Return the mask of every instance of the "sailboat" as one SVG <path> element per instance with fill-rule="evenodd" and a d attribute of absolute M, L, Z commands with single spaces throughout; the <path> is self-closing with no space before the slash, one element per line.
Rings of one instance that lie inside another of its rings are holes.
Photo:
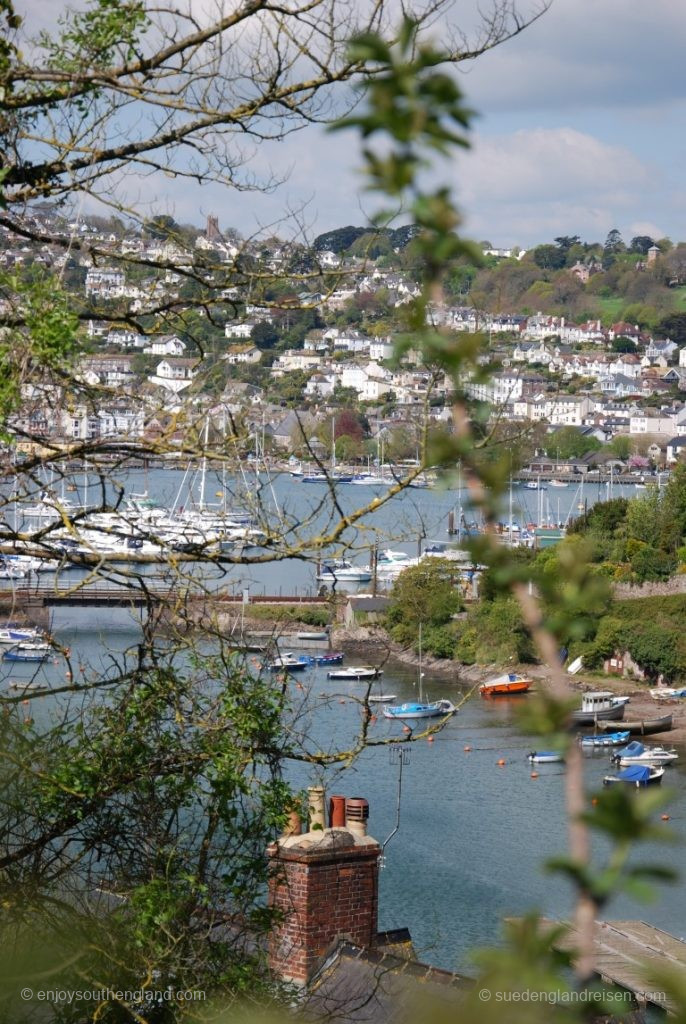
<path fill-rule="evenodd" d="M 444 699 L 426 703 L 423 698 L 422 645 L 422 627 L 420 623 L 419 632 L 419 656 L 418 679 L 419 701 L 404 703 L 400 705 L 387 705 L 383 707 L 383 714 L 386 718 L 402 720 L 409 719 L 418 719 L 440 717 L 457 712 L 456 708 L 451 701 Z"/>

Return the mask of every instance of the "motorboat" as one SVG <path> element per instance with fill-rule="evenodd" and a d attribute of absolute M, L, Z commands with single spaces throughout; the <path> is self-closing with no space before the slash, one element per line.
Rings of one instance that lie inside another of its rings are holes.
<path fill-rule="evenodd" d="M 410 702 L 394 706 L 388 705 L 383 707 L 383 714 L 386 718 L 402 720 L 407 719 L 419 719 L 441 717 L 457 712 L 457 708 L 452 702 L 446 699 L 441 699 L 436 701 L 426 703 L 418 702 Z"/>
<path fill-rule="evenodd" d="M 553 479 L 549 481 L 549 486 L 556 488 L 565 488 L 568 486 L 568 482 L 557 479 Z"/>
<path fill-rule="evenodd" d="M 582 705 L 580 709 L 572 712 L 571 719 L 574 724 L 581 725 L 592 725 L 599 721 L 615 721 L 623 719 L 626 707 L 627 699 L 617 697 L 610 691 L 595 691 L 584 694 L 582 698 Z"/>
<path fill-rule="evenodd" d="M 629 731 L 632 735 L 647 735 L 671 730 L 673 722 L 673 716 L 671 714 L 657 718 L 633 720 L 625 720 L 622 724 L 622 729 Z M 612 727 L 602 722 L 598 722 L 598 728 L 604 730 Z"/>
<path fill-rule="evenodd" d="M 50 643 L 35 641 L 36 642 L 25 641 L 4 651 L 2 656 L 3 660 L 11 661 L 34 662 L 44 662 L 49 656 L 52 649 Z"/>
<path fill-rule="evenodd" d="M 640 741 L 634 740 L 624 748 L 613 753 L 612 760 L 618 762 L 622 768 L 638 764 L 645 764 L 657 767 L 662 767 L 674 762 L 678 759 L 678 753 L 674 750 L 668 750 L 663 747 L 645 747 Z"/>
<path fill-rule="evenodd" d="M 9 626 L 0 628 L 0 645 L 14 645 L 24 642 L 34 642 L 40 640 L 41 636 L 39 630 L 35 627 L 15 627 Z"/>
<path fill-rule="evenodd" d="M 479 687 L 479 691 L 482 696 L 494 696 L 524 694 L 529 690 L 533 681 L 516 673 L 507 673 L 486 682 Z"/>
<path fill-rule="evenodd" d="M 318 581 L 329 582 L 332 580 L 343 582 L 369 582 L 372 578 L 372 571 L 367 567 L 354 566 L 350 561 L 340 559 L 323 561 L 321 567 L 316 577 Z"/>
<path fill-rule="evenodd" d="M 628 742 L 631 733 L 627 730 L 603 733 L 580 737 L 580 742 L 583 748 L 604 748 L 618 746 Z"/>
<path fill-rule="evenodd" d="M 275 658 L 269 665 L 269 670 L 273 672 L 286 671 L 290 672 L 303 671 L 309 667 L 311 663 L 310 659 L 302 657 L 298 658 L 291 653 L 286 653 Z"/>
<path fill-rule="evenodd" d="M 604 777 L 603 784 L 608 785 L 618 783 L 622 783 L 633 786 L 638 787 L 661 783 L 665 770 L 663 767 L 655 767 L 647 765 L 633 765 L 620 771 L 615 775 L 609 775 Z"/>
<path fill-rule="evenodd" d="M 327 673 L 328 678 L 336 680 L 356 680 L 375 679 L 383 674 L 382 670 L 376 667 L 368 666 L 353 666 L 346 668 L 333 670 Z"/>
<path fill-rule="evenodd" d="M 301 632 L 297 633 L 297 639 L 303 641 L 326 641 L 330 638 L 328 632 L 324 631 L 313 632 Z"/>
<path fill-rule="evenodd" d="M 533 764 L 560 763 L 564 761 L 563 755 L 557 751 L 532 751 L 528 756 L 529 762 Z"/>

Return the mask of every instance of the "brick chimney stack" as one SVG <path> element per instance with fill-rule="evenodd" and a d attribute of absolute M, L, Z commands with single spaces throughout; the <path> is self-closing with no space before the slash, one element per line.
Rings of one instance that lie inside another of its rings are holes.
<path fill-rule="evenodd" d="M 381 848 L 375 838 L 344 828 L 328 828 L 284 837 L 271 844 L 267 851 L 270 862 L 269 901 L 284 917 L 273 926 L 270 938 L 269 957 L 271 970 L 286 980 L 302 985 L 307 983 L 322 959 L 339 939 L 345 939 L 360 947 L 367 948 L 373 945 L 377 934 L 378 894 L 378 864 Z"/>

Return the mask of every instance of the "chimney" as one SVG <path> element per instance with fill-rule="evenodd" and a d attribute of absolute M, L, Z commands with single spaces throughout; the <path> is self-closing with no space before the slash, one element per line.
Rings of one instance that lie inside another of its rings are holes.
<path fill-rule="evenodd" d="M 284 980 L 302 985 L 307 983 L 326 954 L 338 940 L 345 939 L 359 947 L 367 948 L 373 945 L 377 934 L 378 892 L 378 865 L 381 849 L 377 841 L 366 834 L 368 803 L 358 797 L 345 802 L 345 827 L 322 828 L 319 820 L 320 794 L 310 793 L 310 806 L 315 802 L 314 829 L 304 834 L 283 836 L 268 847 L 267 854 L 270 862 L 269 903 L 281 915 L 272 928 L 269 947 L 269 960 L 272 971 Z M 332 797 L 336 802 L 336 820 L 341 816 L 340 797 Z"/>

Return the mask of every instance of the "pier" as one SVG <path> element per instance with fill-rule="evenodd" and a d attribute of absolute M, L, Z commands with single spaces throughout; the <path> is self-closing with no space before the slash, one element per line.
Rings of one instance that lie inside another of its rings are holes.
<path fill-rule="evenodd" d="M 619 920 L 615 921 L 596 921 L 594 959 L 596 973 L 602 981 L 613 984 L 632 993 L 639 1005 L 652 1005 L 672 1014 L 678 1009 L 667 996 L 650 983 L 649 978 L 652 968 L 670 967 L 686 975 L 686 941 L 639 920 Z M 571 927 L 553 947 L 566 951 L 575 948 L 577 941 L 575 928 Z M 560 922 L 543 921 L 544 928 L 555 928 Z"/>

